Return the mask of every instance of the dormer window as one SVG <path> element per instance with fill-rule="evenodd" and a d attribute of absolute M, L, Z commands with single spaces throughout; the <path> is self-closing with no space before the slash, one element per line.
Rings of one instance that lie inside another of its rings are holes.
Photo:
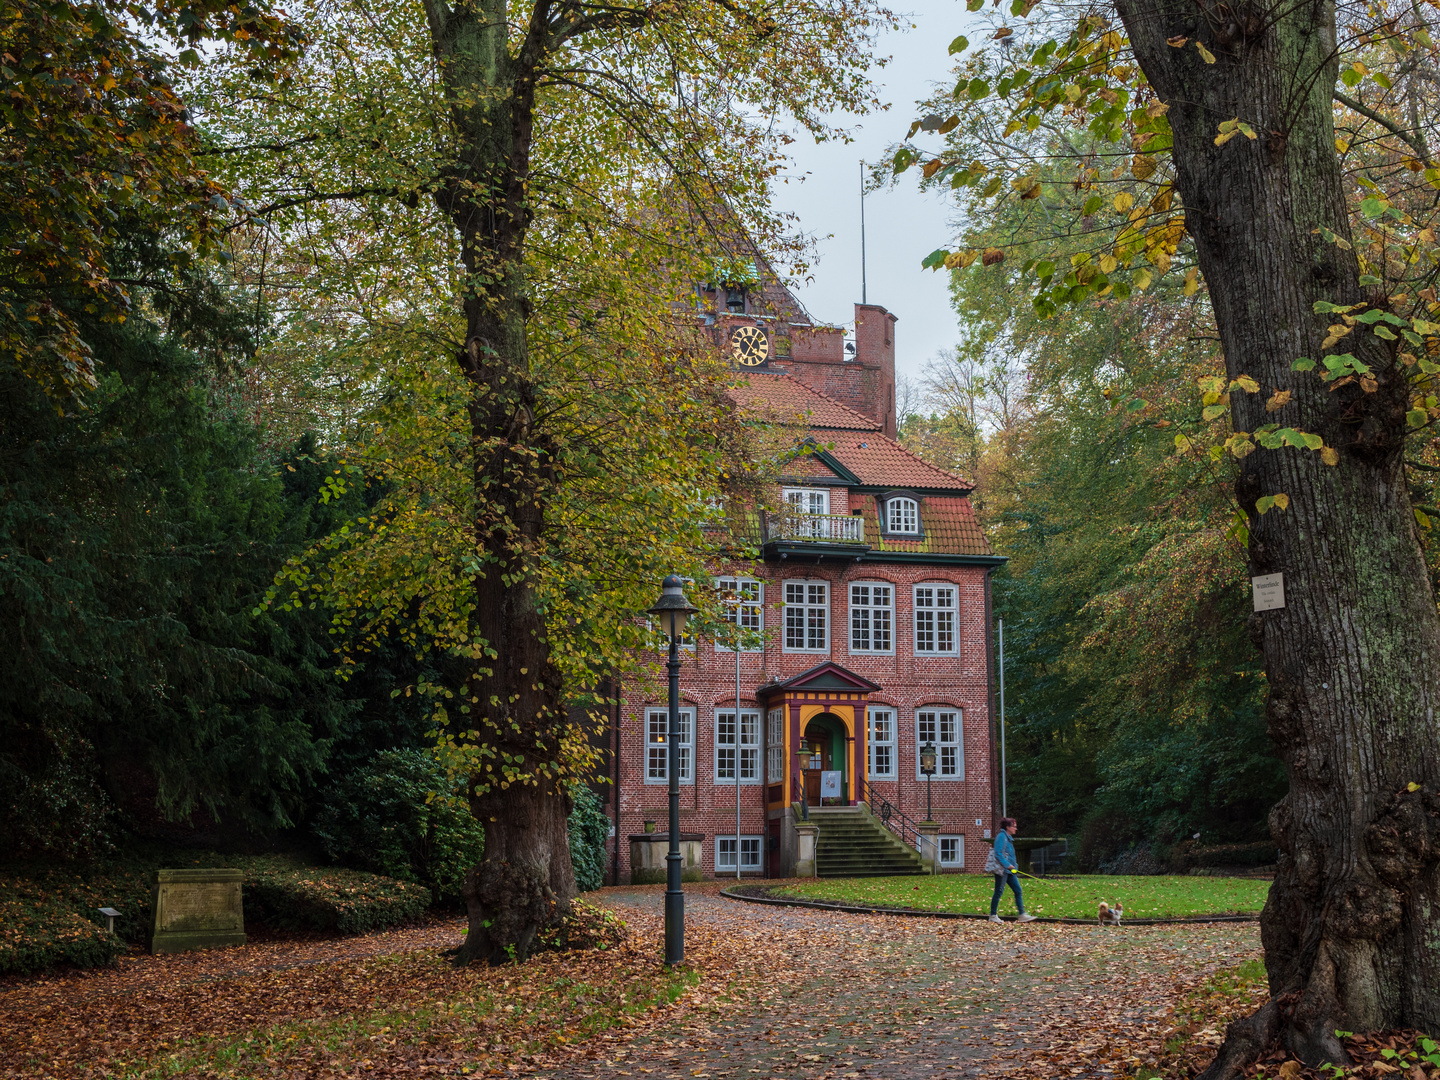
<path fill-rule="evenodd" d="M 917 500 L 904 496 L 892 496 L 886 500 L 885 506 L 886 516 L 886 531 L 891 534 L 916 535 L 920 533 L 920 523 Z"/>

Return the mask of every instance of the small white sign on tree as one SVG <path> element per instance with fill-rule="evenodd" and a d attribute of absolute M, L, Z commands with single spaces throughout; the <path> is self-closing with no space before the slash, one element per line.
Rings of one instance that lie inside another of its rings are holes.
<path fill-rule="evenodd" d="M 1283 573 L 1276 573 L 1252 578 L 1254 612 L 1269 611 L 1286 607 L 1284 588 Z"/>

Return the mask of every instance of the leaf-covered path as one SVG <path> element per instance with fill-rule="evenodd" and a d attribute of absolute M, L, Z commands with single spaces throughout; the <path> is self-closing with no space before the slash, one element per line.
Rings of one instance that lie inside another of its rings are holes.
<path fill-rule="evenodd" d="M 241 1080 L 460 1080 L 467 1076 L 577 1080 L 704 1080 L 821 1080 L 935 1077 L 1119 1077 L 1152 1060 L 1175 1025 L 1172 1007 L 1213 972 L 1259 955 L 1255 923 L 1107 929 L 1091 926 L 920 919 L 753 905 L 720 898 L 718 883 L 687 886 L 689 972 L 668 973 L 660 966 L 663 888 L 610 889 L 588 896 L 623 917 L 630 931 L 613 950 L 544 955 L 521 967 L 453 969 L 440 954 L 463 935 L 462 919 L 349 939 L 261 940 L 247 947 L 171 956 L 129 955 L 117 968 L 0 980 L 0 1080 L 172 1080 L 194 1077 Z M 1218 1042 L 1218 1032 L 1199 1031 L 1192 1042 Z"/>
<path fill-rule="evenodd" d="M 1044 924 L 998 926 L 978 920 L 929 920 L 750 905 L 723 899 L 714 888 L 687 890 L 687 925 L 703 933 L 768 950 L 774 977 L 750 993 L 749 1007 L 682 1015 L 643 1033 L 626 1046 L 595 1048 L 587 1060 L 536 1075 L 557 1078 L 760 1078 L 928 1078 L 944 1076 L 1118 1077 L 1153 1059 L 1171 1025 L 1171 1008 L 1213 973 L 1260 955 L 1256 924 L 1220 924 L 1112 929 Z M 639 925 L 657 921 L 663 892 L 654 889 L 605 891 L 603 903 Z M 742 923 L 749 932 L 742 938 L 726 932 Z"/>

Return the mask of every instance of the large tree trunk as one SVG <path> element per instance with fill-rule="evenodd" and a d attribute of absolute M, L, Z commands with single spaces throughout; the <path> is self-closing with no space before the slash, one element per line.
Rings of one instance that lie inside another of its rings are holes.
<path fill-rule="evenodd" d="M 1281 863 L 1261 920 L 1272 1004 L 1232 1029 L 1209 1077 L 1232 1076 L 1239 1062 L 1277 1040 L 1311 1064 L 1347 1059 L 1334 1033 L 1404 1026 L 1440 1031 L 1440 770 L 1440 625 L 1402 470 L 1407 386 L 1393 346 L 1359 326 L 1335 351 L 1320 347 L 1331 318 L 1313 313 L 1314 302 L 1386 304 L 1382 292 L 1362 290 L 1354 252 L 1325 240 L 1319 228 L 1350 238 L 1334 139 L 1331 97 L 1336 77 L 1334 5 L 1320 0 L 1264 8 L 1175 0 L 1116 0 L 1146 78 L 1170 107 L 1178 190 L 1211 296 L 1231 378 L 1248 374 L 1261 384 L 1259 394 L 1231 394 L 1235 430 L 1252 432 L 1268 422 L 1315 432 L 1340 452 L 1335 467 L 1307 449 L 1259 450 L 1244 458 L 1236 495 L 1251 517 L 1251 573 L 1284 573 L 1286 608 L 1252 616 L 1252 634 L 1263 649 L 1270 688 L 1269 729 L 1287 767 L 1291 791 L 1270 815 Z M 1333 391 L 1311 373 L 1295 373 L 1291 362 L 1349 350 L 1378 372 L 1371 392 L 1357 382 Z M 1237 117 L 1259 133 L 1215 146 L 1218 123 Z M 1288 494 L 1289 508 L 1257 516 L 1258 496 Z M 1291 403 L 1267 416 L 1265 401 L 1277 389 L 1292 389 Z M 1218 58 L 1205 64 L 1197 38 Z"/>
<path fill-rule="evenodd" d="M 483 749 L 488 770 L 472 775 L 471 810 L 485 827 L 485 861 L 468 874 L 464 886 L 470 926 L 458 962 L 524 960 L 540 931 L 562 921 L 576 892 L 566 823 L 570 802 L 551 765 L 557 759 L 568 716 L 533 583 L 549 494 L 555 483 L 550 448 L 534 424 L 536 399 L 527 346 L 528 283 L 525 271 L 525 242 L 532 214 L 527 195 L 533 124 L 535 54 L 544 48 L 544 5 L 519 59 L 510 56 L 505 0 L 465 1 L 452 9 L 437 0 L 428 0 L 427 14 L 450 100 L 455 163 L 436 199 L 457 230 L 468 279 L 464 307 L 467 339 L 456 360 L 472 389 L 470 411 L 477 546 L 481 554 L 472 637 L 483 649 L 457 709 Z"/>

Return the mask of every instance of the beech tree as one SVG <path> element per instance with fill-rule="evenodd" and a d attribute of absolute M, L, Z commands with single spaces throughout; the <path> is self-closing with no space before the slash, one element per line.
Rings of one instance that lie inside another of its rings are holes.
<path fill-rule="evenodd" d="M 1423 550 L 1430 517 L 1410 503 L 1405 456 L 1424 449 L 1437 413 L 1436 245 L 1431 214 L 1440 174 L 1430 157 L 1435 56 L 1426 7 L 1379 4 L 1338 14 L 1329 0 L 1228 5 L 1158 0 L 1117 0 L 1114 9 L 1035 10 L 1031 30 L 995 23 L 998 48 L 965 64 L 955 96 L 985 103 L 996 121 L 988 159 L 909 142 L 895 157 L 898 171 L 923 161 L 926 178 L 981 200 L 1008 198 L 1042 216 L 1057 207 L 1042 171 L 1058 161 L 1068 165 L 1067 187 L 1087 194 L 1074 213 L 1052 213 L 1051 231 L 1088 244 L 1063 263 L 1041 253 L 1020 266 L 1041 315 L 1092 296 L 1124 296 L 1166 273 L 1185 273 L 1186 292 L 1208 289 L 1226 374 L 1200 377 L 1193 421 L 1175 435 L 1177 454 L 1202 452 L 1234 463 L 1236 508 L 1252 575 L 1283 573 L 1286 605 L 1248 618 L 1269 682 L 1267 726 L 1288 773 L 1289 792 L 1269 816 L 1281 861 L 1261 922 L 1272 1000 L 1252 1017 L 1233 1025 L 1207 1077 L 1228 1077 L 1276 1040 L 1311 1064 L 1348 1061 L 1337 1032 L 1440 1025 L 1440 720 L 1440 623 Z M 928 264 L 959 270 L 1004 264 L 1009 252 L 998 243 L 984 249 L 938 250 Z M 926 116 L 911 129 L 951 132 L 962 122 L 958 114 Z M 1232 430 L 1207 447 L 1197 437 L 1224 414 Z M 1014 0 L 1012 16 L 1031 17 L 1032 2 Z"/>
<path fill-rule="evenodd" d="M 820 117 L 834 108 L 865 108 L 868 36 L 889 16 L 862 0 L 656 4 L 481 0 L 372 3 L 307 6 L 297 17 L 311 44 L 288 89 L 255 91 L 242 64 L 218 69 L 195 88 L 214 155 L 249 204 L 248 228 L 235 233 L 243 282 L 277 300 L 277 343 L 292 355 L 319 352 L 352 364 L 352 391 L 382 406 L 386 422 L 367 436 L 396 495 L 390 509 L 353 529 L 342 558 L 296 566 L 280 602 L 333 604 L 340 632 L 361 639 L 410 625 L 418 645 L 444 652 L 455 673 L 450 686 L 432 688 L 442 755 L 468 776 L 471 810 L 485 826 L 485 860 L 465 881 L 470 927 L 460 961 L 524 958 L 539 931 L 564 917 L 575 888 L 565 840 L 566 783 L 579 754 L 565 699 L 646 634 L 633 615 L 649 604 L 659 557 L 696 559 L 703 495 L 718 490 L 723 381 L 677 325 L 693 282 L 723 280 L 738 255 L 735 224 L 763 243 L 780 235 L 766 196 L 790 128 L 831 136 Z"/>

